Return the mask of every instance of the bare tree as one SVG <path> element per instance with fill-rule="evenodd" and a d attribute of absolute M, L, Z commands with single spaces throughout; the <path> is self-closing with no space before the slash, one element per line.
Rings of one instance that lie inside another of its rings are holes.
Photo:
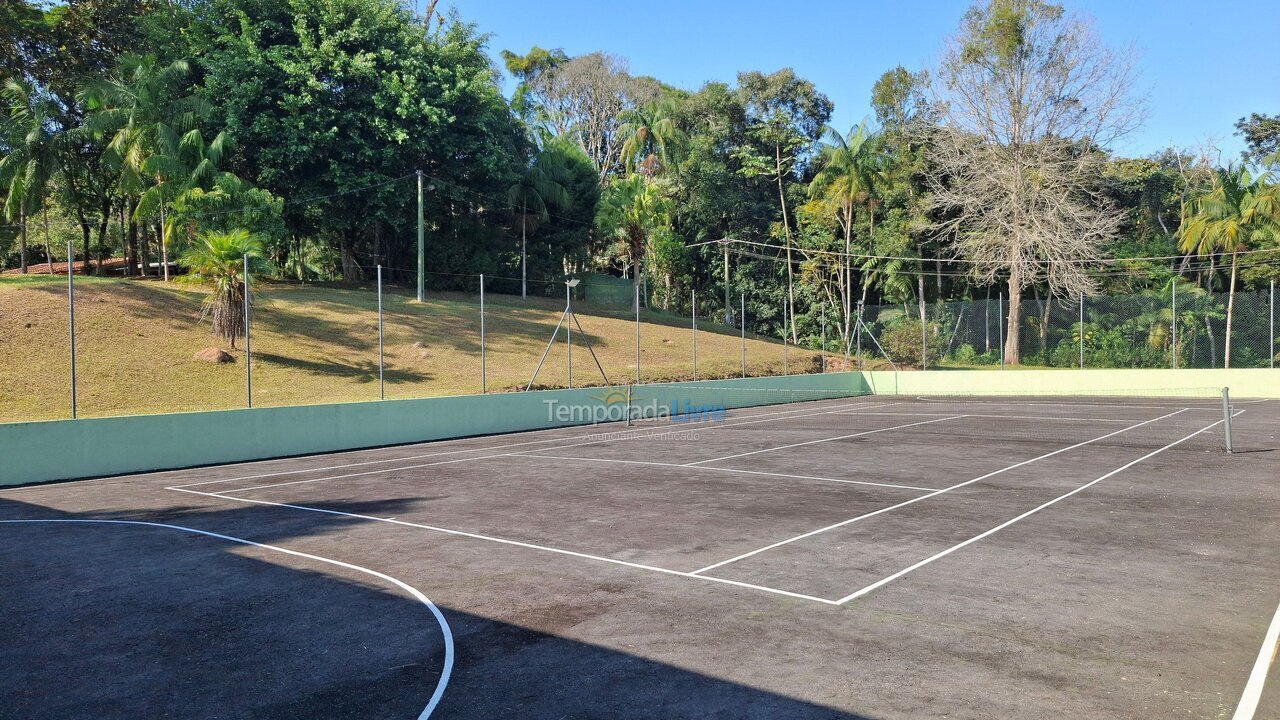
<path fill-rule="evenodd" d="M 601 51 L 572 58 L 537 77 L 531 85 L 545 113 L 545 124 L 552 135 L 572 137 L 594 162 L 603 185 L 611 172 L 620 166 L 622 140 L 619 136 L 620 118 L 625 110 L 657 100 L 661 90 L 656 82 L 648 78 L 630 76 L 625 59 Z"/>
<path fill-rule="evenodd" d="M 944 115 L 928 139 L 935 170 L 929 177 L 931 209 L 942 219 L 933 230 L 949 241 L 952 252 L 970 262 L 974 278 L 990 283 L 1003 279 L 1008 283 L 1009 311 L 1005 355 L 1008 362 L 1019 363 L 1021 297 L 1024 288 L 1043 282 L 1054 296 L 1072 298 L 1095 289 L 1086 267 L 1097 258 L 1100 245 L 1117 231 L 1123 214 L 1110 208 L 1096 187 L 1106 147 L 1140 123 L 1143 104 L 1131 100 L 1132 66 L 1128 56 L 1105 47 L 1086 20 L 1040 0 L 993 0 L 968 10 L 959 30 L 946 46 L 933 89 Z"/>

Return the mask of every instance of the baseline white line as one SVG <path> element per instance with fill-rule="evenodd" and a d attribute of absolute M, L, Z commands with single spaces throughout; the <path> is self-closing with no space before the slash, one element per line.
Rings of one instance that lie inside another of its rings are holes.
<path fill-rule="evenodd" d="M 1239 702 L 1231 720 L 1252 720 L 1261 699 L 1263 689 L 1270 667 L 1280 652 L 1280 606 L 1278 606 L 1264 639 Z"/>
<path fill-rule="evenodd" d="M 683 467 L 691 467 L 714 462 L 764 453 L 821 443 L 847 439 L 869 435 L 887 431 L 963 418 L 967 416 L 961 415 L 955 415 L 946 417 L 881 428 L 835 437 L 807 441 L 708 459 L 682 464 Z"/>
<path fill-rule="evenodd" d="M 607 458 L 591 458 L 575 456 L 541 455 L 524 452 L 518 457 L 576 461 L 629 464 L 718 472 L 749 474 L 784 478 L 810 480 L 911 490 L 925 492 L 932 492 L 938 489 L 915 486 L 823 477 L 759 471 L 668 463 Z"/>
<path fill-rule="evenodd" d="M 241 538 L 174 524 L 143 521 L 92 519 L 14 519 L 10 520 L 0 520 L 0 524 L 98 524 L 143 526 L 177 530 L 277 552 L 329 564 L 369 575 L 393 584 L 410 594 L 428 608 L 441 628 L 444 642 L 444 659 L 440 677 L 434 691 L 425 707 L 418 716 L 418 720 L 426 720 L 438 706 L 452 673 L 455 653 L 453 636 L 447 621 L 437 606 L 420 591 L 404 582 L 387 574 L 349 563 L 278 546 L 261 543 Z"/>
<path fill-rule="evenodd" d="M 914 571 L 965 547 L 981 540 L 1028 517 L 1093 486 L 1194 437 L 1224 422 L 1220 420 L 1212 424 L 1183 437 L 1127 463 L 1091 481 L 981 533 L 935 554 L 846 596 L 837 601 L 842 604 L 864 596 Z"/>
<path fill-rule="evenodd" d="M 1033 463 L 1128 431 L 1182 413 L 1184 409 L 1155 418 L 1085 441 L 1061 448 L 1008 466 L 934 492 L 801 534 L 693 571 L 696 575 L 797 541 L 922 501 Z"/>
<path fill-rule="evenodd" d="M 323 472 L 345 468 L 414 460 L 444 455 L 501 450 L 498 454 L 466 459 L 466 460 L 505 456 L 507 448 L 574 440 L 575 436 L 549 438 L 533 441 L 460 449 L 426 454 L 310 468 L 235 477 L 184 484 L 176 486 L 186 488 L 246 480 L 314 472 Z M 711 430 L 726 426 L 783 420 L 792 417 L 805 417 L 809 415 L 793 415 L 797 413 L 812 413 L 810 408 L 747 415 L 748 420 L 738 423 L 723 423 L 709 427 L 700 427 L 699 430 Z M 558 445 L 554 448 L 613 442 L 650 437 L 662 433 L 643 430 L 627 431 L 610 431 L 613 437 L 581 443 Z M 322 478 L 300 482 L 311 482 L 332 479 L 337 479 L 377 473 L 382 471 L 367 472 Z M 393 468 L 386 470 L 413 469 L 433 465 L 438 463 L 426 463 Z M 686 427 L 715 422 L 710 420 L 700 420 L 681 425 Z M 247 489 L 256 489 L 294 483 L 278 483 Z M 842 404 L 837 410 L 846 410 L 857 405 Z M 874 404 L 867 407 L 883 407 L 899 403 Z M 572 428 L 554 428 L 550 430 L 576 429 L 584 426 L 572 426 Z M 592 425 L 585 427 L 597 428 L 601 426 Z M 596 436 L 601 433 L 589 433 Z M 825 414 L 836 410 L 819 413 Z"/>
<path fill-rule="evenodd" d="M 316 507 L 229 496 L 218 493 L 212 493 L 170 486 L 164 489 L 219 499 L 347 517 L 427 530 L 455 536 L 464 537 L 596 561 L 675 576 L 692 578 L 757 590 L 788 597 L 813 601 L 829 605 L 837 605 L 833 600 L 729 579 L 699 576 L 688 572 L 620 560 L 612 558 L 493 536 L 425 524 Z"/>
<path fill-rule="evenodd" d="M 1003 415 L 966 413 L 965 417 L 973 418 L 992 419 L 1046 420 L 1051 421 L 1083 421 L 1099 423 L 1113 423 L 1117 424 L 1133 422 L 1133 419 L 1100 418 L 1084 417 L 1060 416 Z M 915 416 L 922 417 L 946 415 L 946 413 L 908 412 L 869 412 L 865 413 L 843 412 L 838 414 L 858 415 L 863 414 L 871 416 Z"/>

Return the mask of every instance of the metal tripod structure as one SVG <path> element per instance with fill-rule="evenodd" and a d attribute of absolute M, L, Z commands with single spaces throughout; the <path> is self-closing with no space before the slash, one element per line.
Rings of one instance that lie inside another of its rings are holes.
<path fill-rule="evenodd" d="M 572 326 L 576 325 L 585 345 L 594 361 L 606 385 L 610 382 L 607 375 L 597 357 L 586 334 L 572 309 L 571 292 L 572 288 L 577 286 L 578 280 L 574 279 L 566 282 L 566 306 L 530 380 L 526 387 L 526 391 L 531 389 L 555 341 L 562 325 L 566 327 L 567 361 L 567 375 L 569 388 L 573 388 L 572 371 Z"/>

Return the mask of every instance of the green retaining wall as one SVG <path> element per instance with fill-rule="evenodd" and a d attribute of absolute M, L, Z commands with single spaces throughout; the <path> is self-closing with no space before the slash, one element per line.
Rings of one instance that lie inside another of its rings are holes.
<path fill-rule="evenodd" d="M 589 411 L 567 420 L 549 419 L 548 403 L 588 408 L 619 399 L 607 396 L 607 388 L 575 389 L 320 405 L 0 424 L 0 486 L 193 467 L 463 437 L 585 424 L 591 420 Z M 637 393 L 667 404 L 712 388 L 777 389 L 842 392 L 862 387 L 857 373 L 834 373 L 823 375 L 757 378 L 636 386 Z M 766 404 L 749 393 L 724 392 L 723 396 L 743 400 L 742 404 Z M 795 399 L 780 392 L 778 402 Z"/>
<path fill-rule="evenodd" d="M 992 394 L 1078 393 L 1082 394 L 1150 390 L 1173 394 L 1183 391 L 1193 395 L 1196 390 L 1227 387 L 1233 397 L 1280 398 L 1280 370 L 1262 369 L 1189 369 L 1181 370 L 1159 369 L 1099 369 L 1011 370 L 952 371 L 874 371 L 862 373 L 868 386 L 875 394 L 987 393 Z"/>

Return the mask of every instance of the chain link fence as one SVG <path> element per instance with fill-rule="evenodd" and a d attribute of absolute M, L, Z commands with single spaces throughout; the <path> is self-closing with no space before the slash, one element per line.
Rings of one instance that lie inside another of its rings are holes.
<path fill-rule="evenodd" d="M 1081 368 L 1274 368 L 1280 359 L 1275 287 L 1233 293 L 1213 293 L 1180 285 L 1161 291 L 1124 296 L 1087 296 L 1075 299 L 1023 297 L 1018 313 L 1018 360 L 1022 366 Z M 977 368 L 1001 367 L 1014 359 L 1005 343 L 1010 309 L 1004 296 L 988 299 L 920 304 L 864 306 L 855 350 L 858 367 L 944 367 Z"/>

